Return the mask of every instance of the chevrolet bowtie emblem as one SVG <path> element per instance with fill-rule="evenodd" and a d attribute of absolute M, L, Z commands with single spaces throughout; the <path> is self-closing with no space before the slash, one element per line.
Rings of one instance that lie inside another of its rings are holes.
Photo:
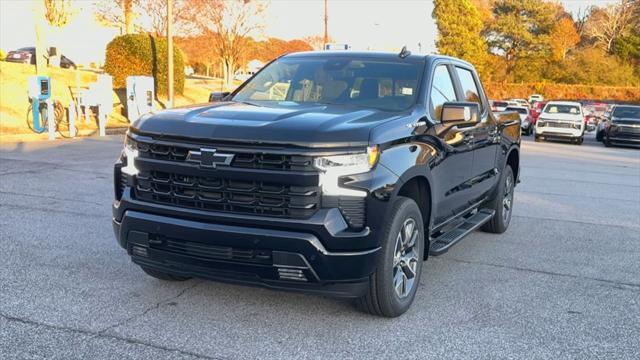
<path fill-rule="evenodd" d="M 191 162 L 199 163 L 200 166 L 206 168 L 215 168 L 220 165 L 230 165 L 232 160 L 234 156 L 233 154 L 227 154 L 219 153 L 214 149 L 201 148 L 200 151 L 192 150 L 189 151 L 187 156 L 186 161 Z"/>

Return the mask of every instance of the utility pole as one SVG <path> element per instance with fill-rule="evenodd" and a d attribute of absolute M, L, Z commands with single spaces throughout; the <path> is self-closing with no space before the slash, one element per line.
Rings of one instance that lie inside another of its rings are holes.
<path fill-rule="evenodd" d="M 34 9 L 33 7 L 36 41 L 36 47 L 35 51 L 36 63 L 36 74 L 41 75 L 47 75 L 48 70 L 47 69 L 46 57 L 48 57 L 48 50 L 46 46 L 46 32 L 42 28 L 44 24 L 45 12 L 45 6 L 43 1 L 34 2 Z"/>
<path fill-rule="evenodd" d="M 172 37 L 173 15 L 172 16 L 173 8 L 173 0 L 167 0 L 167 39 L 168 47 L 167 45 L 168 55 L 168 88 L 168 107 L 173 109 L 174 105 L 174 77 L 173 54 L 173 41 Z"/>
<path fill-rule="evenodd" d="M 327 45 L 329 41 L 328 30 L 328 18 L 327 1 L 329 0 L 324 0 L 324 38 L 323 42 L 324 42 L 323 46 L 323 50 L 326 49 L 326 45 Z"/>

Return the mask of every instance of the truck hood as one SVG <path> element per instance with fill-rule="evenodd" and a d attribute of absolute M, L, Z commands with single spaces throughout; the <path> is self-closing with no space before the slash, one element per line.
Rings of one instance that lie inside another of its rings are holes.
<path fill-rule="evenodd" d="M 381 123 L 401 117 L 398 113 L 366 108 L 368 109 L 339 105 L 305 105 L 289 104 L 274 106 L 261 106 L 243 103 L 227 102 L 228 103 L 206 104 L 167 110 L 143 116 L 131 125 L 133 131 L 144 134 L 163 136 L 230 142 L 284 144 L 307 147 L 348 147 L 368 145 L 370 130 Z"/>

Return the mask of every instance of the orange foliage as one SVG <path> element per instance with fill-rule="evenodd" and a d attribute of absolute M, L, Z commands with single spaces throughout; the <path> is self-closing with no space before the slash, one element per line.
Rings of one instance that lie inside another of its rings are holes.
<path fill-rule="evenodd" d="M 552 100 L 571 100 L 590 99 L 607 100 L 630 101 L 640 103 L 640 87 L 624 87 L 602 86 L 564 84 L 542 83 L 500 83 L 484 82 L 484 88 L 490 99 L 525 98 L 532 94 L 542 94 L 547 99 Z"/>
<path fill-rule="evenodd" d="M 575 47 L 580 42 L 580 37 L 576 30 L 573 20 L 570 18 L 565 17 L 556 23 L 553 28 L 550 35 L 550 44 L 555 59 L 560 60 L 565 59 L 567 52 Z"/>

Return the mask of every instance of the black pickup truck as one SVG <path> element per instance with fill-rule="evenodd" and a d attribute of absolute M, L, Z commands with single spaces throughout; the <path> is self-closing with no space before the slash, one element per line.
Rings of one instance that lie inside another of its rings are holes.
<path fill-rule="evenodd" d="M 114 167 L 115 199 L 113 206 L 113 226 L 118 242 L 147 274 L 163 280 L 183 280 L 193 277 L 351 298 L 364 310 L 380 316 L 396 317 L 409 309 L 419 285 L 424 259 L 443 253 L 476 228 L 497 234 L 506 231 L 511 219 L 514 189 L 519 174 L 520 120 L 516 113 L 492 113 L 473 65 L 451 57 L 385 53 L 326 51 L 288 54 L 273 61 L 232 93 L 215 97 L 219 102 L 168 110 L 144 116 L 130 126 L 122 155 Z"/>

